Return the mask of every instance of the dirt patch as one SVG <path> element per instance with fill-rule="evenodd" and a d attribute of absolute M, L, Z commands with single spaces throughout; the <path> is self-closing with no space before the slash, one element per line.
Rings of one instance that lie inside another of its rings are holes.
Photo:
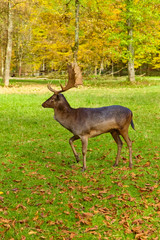
<path fill-rule="evenodd" d="M 21 94 L 30 94 L 34 93 L 39 94 L 47 93 L 49 90 L 48 91 L 47 86 L 38 84 L 34 85 L 33 84 L 31 85 L 14 86 L 8 87 L 1 87 L 0 85 L 0 94 L 14 94 L 12 93 Z"/>
<path fill-rule="evenodd" d="M 51 93 L 48 89 L 47 87 L 47 83 L 46 85 L 44 84 L 45 85 L 37 84 L 27 84 L 23 85 L 16 85 L 12 86 L 12 85 L 8 87 L 4 87 L 0 86 L 0 94 L 15 94 L 13 93 L 18 94 L 32 94 L 37 93 L 35 94 Z M 90 87 L 86 87 L 82 86 L 84 87 L 79 86 L 78 89 L 81 90 L 87 89 Z M 60 86 L 56 86 L 52 85 L 53 88 L 59 90 L 61 89 Z M 73 88 L 72 91 L 77 91 L 77 88 Z"/>

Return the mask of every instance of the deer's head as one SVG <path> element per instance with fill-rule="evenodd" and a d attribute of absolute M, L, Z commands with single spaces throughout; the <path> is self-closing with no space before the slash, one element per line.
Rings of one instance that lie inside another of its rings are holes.
<path fill-rule="evenodd" d="M 66 91 L 70 89 L 71 88 L 76 87 L 83 84 L 82 80 L 82 76 L 81 71 L 77 63 L 73 63 L 69 65 L 68 66 L 68 81 L 66 85 L 66 86 L 62 87 L 64 86 L 60 85 L 61 86 L 61 90 L 58 91 L 52 88 L 50 84 L 47 85 L 48 89 L 52 92 L 54 93 L 50 98 L 45 101 L 42 105 L 45 108 L 54 108 L 58 104 L 63 105 L 63 102 L 66 101 L 64 97 L 61 93 Z"/>

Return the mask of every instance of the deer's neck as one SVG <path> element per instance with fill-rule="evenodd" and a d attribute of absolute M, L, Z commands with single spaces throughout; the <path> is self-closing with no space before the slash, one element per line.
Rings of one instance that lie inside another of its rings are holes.
<path fill-rule="evenodd" d="M 71 124 L 72 126 L 71 120 L 73 116 L 74 112 L 74 111 L 70 106 L 68 103 L 66 104 L 64 106 L 64 104 L 56 106 L 56 108 L 54 110 L 54 119 L 60 123 L 61 125 L 69 130 L 71 130 Z"/>

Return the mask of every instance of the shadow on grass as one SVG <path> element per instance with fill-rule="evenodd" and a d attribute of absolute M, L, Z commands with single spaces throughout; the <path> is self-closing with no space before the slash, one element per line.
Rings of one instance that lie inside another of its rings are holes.
<path fill-rule="evenodd" d="M 83 76 L 83 82 L 84 86 L 90 87 L 88 86 L 95 87 L 104 87 L 115 88 L 115 87 L 119 88 L 126 87 L 130 87 L 134 88 L 135 87 L 139 87 L 155 85 L 159 85 L 160 83 L 160 77 L 136 77 L 136 81 L 134 83 L 130 82 L 126 76 L 118 77 L 114 77 L 114 78 L 106 76 L 95 76 L 91 75 L 93 76 Z M 65 84 L 65 82 L 68 78 L 68 76 L 64 75 L 62 76 L 56 77 L 56 79 L 40 78 L 11 78 L 10 81 L 10 87 L 17 85 L 19 86 L 31 84 L 40 84 L 44 85 L 48 83 L 58 86 L 59 86 L 60 82 L 61 84 Z M 3 86 L 3 83 L 1 77 L 0 80 L 0 86 Z"/>
<path fill-rule="evenodd" d="M 31 84 L 39 84 L 46 85 L 47 83 L 51 83 L 55 85 L 59 85 L 60 81 L 62 84 L 64 81 L 63 79 L 59 80 L 61 79 L 55 79 L 53 80 L 47 79 L 27 78 L 29 79 L 25 78 L 14 78 L 10 79 L 10 86 L 19 85 L 19 86 Z M 0 86 L 3 86 L 3 83 L 1 78 L 0 81 Z"/>

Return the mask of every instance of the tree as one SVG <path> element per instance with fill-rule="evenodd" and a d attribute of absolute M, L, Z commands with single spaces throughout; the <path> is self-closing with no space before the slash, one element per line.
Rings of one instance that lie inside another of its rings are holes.
<path fill-rule="evenodd" d="M 22 19 L 23 11 L 23 10 L 26 11 L 25 8 L 26 7 L 30 6 L 29 5 L 30 0 L 29 1 L 27 4 L 25 1 L 17 0 L 6 0 L 5 5 L 4 3 L 4 8 L 6 8 L 5 12 L 6 12 L 7 17 L 6 24 L 7 37 L 6 38 L 6 44 L 4 52 L 5 53 L 4 62 L 3 81 L 4 85 L 7 86 L 9 85 L 9 81 L 11 64 L 12 52 L 13 44 L 12 44 L 14 39 L 13 38 L 13 31 L 15 31 L 14 23 L 17 19 L 17 16 L 19 19 L 20 15 Z M 14 45 L 16 45 L 15 43 Z M 16 60 L 17 62 L 17 59 Z"/>
<path fill-rule="evenodd" d="M 6 44 L 5 46 L 6 40 L 6 33 L 5 29 L 6 21 L 6 6 L 5 2 L 0 2 L 0 57 L 1 55 L 0 59 L 1 57 L 0 65 L 1 67 L 0 72 L 3 77 L 4 67 L 4 57 L 5 53 L 4 55 Z"/>
<path fill-rule="evenodd" d="M 87 0 L 34 0 L 30 1 L 20 0 L 6 0 L 0 3 L 4 10 L 0 16 L 0 27 L 1 31 L 0 38 L 1 69 L 4 70 L 3 57 L 7 52 L 5 43 L 9 43 L 9 36 L 12 36 L 12 40 L 9 45 L 13 42 L 12 47 L 12 57 L 10 66 L 11 72 L 21 75 L 26 71 L 30 74 L 41 71 L 50 72 L 50 71 L 66 69 L 67 62 L 73 61 L 78 61 L 85 72 L 100 74 L 104 72 L 112 74 L 128 67 L 129 81 L 135 81 L 134 70 L 147 66 L 158 69 L 160 60 L 160 31 L 159 20 L 160 12 L 158 0 Z M 12 4 L 11 12 L 12 14 L 12 31 L 9 31 L 9 10 L 5 11 L 9 7 L 8 3 Z M 6 66 L 8 66 L 7 61 L 8 58 L 6 54 L 5 61 Z M 11 33 L 13 34 L 6 34 L 6 32 Z"/>
<path fill-rule="evenodd" d="M 79 0 L 75 0 L 75 44 L 73 48 L 73 58 L 76 63 L 77 61 L 77 57 L 79 45 L 79 11 L 80 5 Z"/>
<path fill-rule="evenodd" d="M 79 45 L 79 59 L 84 68 L 89 72 L 93 72 L 96 74 L 101 74 L 103 70 L 106 70 L 106 67 L 112 68 L 110 67 L 113 66 L 113 62 L 116 63 L 121 59 L 120 44 L 118 33 L 119 32 L 119 28 L 117 24 L 119 18 L 120 12 L 115 4 L 110 1 L 100 1 L 100 0 L 94 3 L 94 1 L 86 3 L 85 10 L 83 7 L 83 14 L 81 14 L 81 18 L 80 25 L 81 31 Z"/>
<path fill-rule="evenodd" d="M 134 25 L 133 20 L 134 22 L 132 13 L 133 5 L 133 0 L 126 0 L 126 19 L 128 35 L 128 77 L 130 82 L 134 82 L 135 81 L 135 77 L 134 62 L 134 47 L 133 30 L 133 23 Z"/>
<path fill-rule="evenodd" d="M 139 67 L 146 63 L 151 65 L 152 59 L 154 54 L 157 54 L 157 49 L 159 48 L 159 44 L 157 44 L 158 40 L 157 36 L 158 36 L 159 29 L 158 25 L 160 13 L 159 4 L 159 0 L 142 0 L 144 1 L 136 0 L 125 0 L 125 5 L 122 10 L 121 17 L 120 25 L 121 23 L 121 30 L 122 34 L 120 34 L 121 44 L 123 47 L 123 55 L 124 63 L 127 59 L 128 67 L 128 76 L 130 81 L 133 82 L 135 81 L 135 73 L 134 69 Z"/>
<path fill-rule="evenodd" d="M 144 66 L 149 66 L 147 67 L 152 68 L 156 67 L 158 70 L 158 65 L 156 64 L 158 60 L 156 58 L 160 52 L 160 27 L 159 23 L 160 19 L 160 9 L 159 0 L 144 0 L 146 1 L 141 1 L 137 3 L 136 8 L 136 12 L 135 21 L 136 23 L 134 27 L 135 37 L 134 35 L 135 55 L 135 68 L 142 68 L 142 70 Z"/>
<path fill-rule="evenodd" d="M 13 25 L 13 5 L 11 1 L 9 0 L 8 0 L 7 7 L 7 19 L 8 17 L 7 26 L 8 24 L 7 29 L 7 41 L 5 55 L 5 61 L 4 66 L 3 81 L 5 86 L 8 86 L 9 84 L 10 67 L 11 62 L 12 48 Z"/>

